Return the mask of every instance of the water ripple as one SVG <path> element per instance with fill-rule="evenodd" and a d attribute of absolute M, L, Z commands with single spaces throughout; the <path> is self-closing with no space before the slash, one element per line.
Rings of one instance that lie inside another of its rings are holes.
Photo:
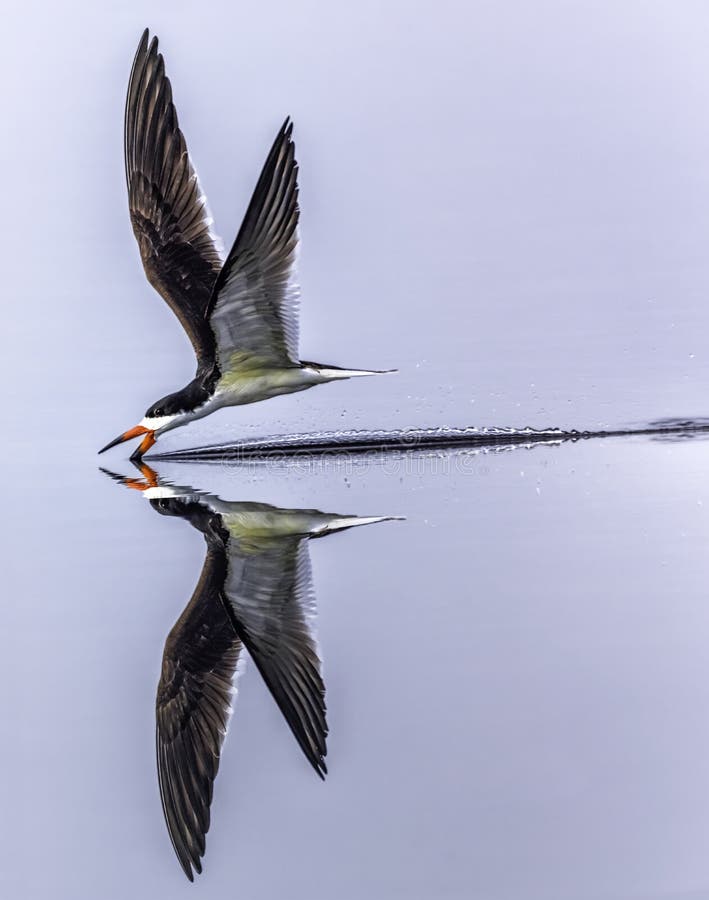
<path fill-rule="evenodd" d="M 646 436 L 666 440 L 682 440 L 709 435 L 709 419 L 676 419 L 657 420 L 643 425 L 606 430 L 567 430 L 556 428 L 535 429 L 530 427 L 444 427 L 391 430 L 353 430 L 313 432 L 304 434 L 288 434 L 151 454 L 152 458 L 179 461 L 197 461 L 234 460 L 331 454 L 405 452 L 432 450 L 450 450 L 492 447 L 533 446 L 539 444 L 557 444 L 562 442 L 626 436 Z"/>

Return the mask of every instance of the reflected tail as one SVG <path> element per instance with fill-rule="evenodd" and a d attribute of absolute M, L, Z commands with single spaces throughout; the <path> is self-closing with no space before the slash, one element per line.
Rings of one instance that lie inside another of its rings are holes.
<path fill-rule="evenodd" d="M 400 516 L 375 516 L 371 517 L 351 516 L 338 516 L 317 530 L 316 534 L 319 536 L 349 529 L 355 527 L 378 523 L 388 521 L 404 521 L 406 517 Z"/>

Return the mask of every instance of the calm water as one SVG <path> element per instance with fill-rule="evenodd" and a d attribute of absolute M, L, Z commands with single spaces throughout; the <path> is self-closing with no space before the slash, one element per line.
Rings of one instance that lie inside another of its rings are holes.
<path fill-rule="evenodd" d="M 228 498 L 349 513 L 406 515 L 406 521 L 374 525 L 310 543 L 330 724 L 327 782 L 319 783 L 295 744 L 252 664 L 243 673 L 217 782 L 205 866 L 198 890 L 211 897 L 228 888 L 241 896 L 501 896 L 680 896 L 680 888 L 707 884 L 706 832 L 709 821 L 709 610 L 706 587 L 709 495 L 703 441 L 614 440 L 534 449 L 290 467 L 162 466 L 160 474 Z M 47 465 L 29 486 L 14 478 L 7 492 L 21 538 L 10 564 L 2 627 L 8 641 L 9 714 L 5 718 L 6 803 L 12 811 L 5 835 L 13 862 L 6 872 L 11 897 L 91 896 L 99 882 L 104 897 L 188 891 L 164 830 L 154 763 L 154 699 L 164 640 L 190 595 L 205 556 L 202 537 L 181 520 L 158 517 L 143 497 L 80 465 L 65 466 L 61 473 Z M 27 572 L 30 546 L 41 556 Z"/>
<path fill-rule="evenodd" d="M 709 897 L 709 492 L 706 440 L 628 437 L 503 450 L 229 464 L 155 463 L 161 479 L 232 500 L 347 514 L 405 516 L 309 543 L 330 729 L 325 784 L 309 768 L 251 660 L 242 673 L 216 785 L 203 874 L 190 886 L 181 872 L 164 827 L 155 767 L 155 696 L 165 639 L 192 594 L 204 560 L 204 541 L 187 522 L 158 515 L 141 494 L 100 473 L 95 449 L 140 419 L 149 403 L 191 377 L 188 342 L 144 280 L 127 219 L 121 156 L 122 103 L 132 53 L 146 23 L 160 35 L 180 117 L 222 235 L 231 241 L 267 147 L 286 113 L 294 116 L 302 187 L 302 356 L 341 365 L 400 369 L 397 377 L 359 380 L 216 415 L 165 437 L 164 450 L 299 431 L 475 425 L 611 429 L 666 418 L 707 416 L 709 305 L 709 11 L 700 3 L 461 4 L 362 3 L 340 10 L 310 1 L 239 10 L 221 1 L 199 11 L 156 2 L 103 9 L 75 2 L 51 10 L 28 2 L 7 19 L 2 74 L 4 205 L 4 378 L 2 677 L 2 896 L 24 900 L 180 897 L 316 900 L 485 900 Z M 100 458 L 114 472 L 137 477 L 120 449 Z"/>

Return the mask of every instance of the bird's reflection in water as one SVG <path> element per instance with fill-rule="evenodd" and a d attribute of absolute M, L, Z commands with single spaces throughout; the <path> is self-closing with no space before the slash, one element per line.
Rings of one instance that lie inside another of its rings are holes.
<path fill-rule="evenodd" d="M 156 743 L 158 778 L 165 820 L 176 854 L 188 878 L 193 881 L 193 869 L 200 873 L 209 823 L 212 793 L 230 713 L 235 671 L 243 646 L 247 649 L 305 755 L 319 776 L 324 778 L 327 734 L 325 690 L 313 627 L 314 601 L 307 541 L 356 526 L 389 520 L 395 516 L 363 517 L 329 514 L 307 509 L 284 509 L 261 503 L 225 501 L 214 495 L 167 483 L 146 465 L 141 465 L 141 478 L 120 476 L 104 470 L 112 479 L 141 492 L 159 514 L 183 518 L 203 534 L 206 542 L 206 558 L 194 593 L 166 639 L 156 701 Z"/>

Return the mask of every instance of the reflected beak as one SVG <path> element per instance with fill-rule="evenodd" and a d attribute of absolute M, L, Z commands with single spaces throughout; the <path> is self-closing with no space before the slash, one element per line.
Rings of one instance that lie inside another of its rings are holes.
<path fill-rule="evenodd" d="M 143 426 L 138 425 L 119 436 L 104 447 L 98 452 L 100 454 L 117 445 L 138 436 L 145 435 L 144 439 L 136 450 L 131 456 L 131 459 L 140 459 L 144 453 L 153 446 L 156 441 L 155 432 Z"/>
<path fill-rule="evenodd" d="M 139 462 L 135 462 L 134 465 L 136 465 L 145 480 L 146 487 L 153 488 L 159 486 L 159 477 L 157 472 L 152 467 L 145 463 Z"/>
<path fill-rule="evenodd" d="M 131 489 L 137 490 L 142 492 L 159 486 L 159 477 L 156 471 L 144 463 L 136 463 L 143 477 L 144 478 L 133 478 L 116 474 L 104 468 L 99 469 L 115 481 Z"/>

